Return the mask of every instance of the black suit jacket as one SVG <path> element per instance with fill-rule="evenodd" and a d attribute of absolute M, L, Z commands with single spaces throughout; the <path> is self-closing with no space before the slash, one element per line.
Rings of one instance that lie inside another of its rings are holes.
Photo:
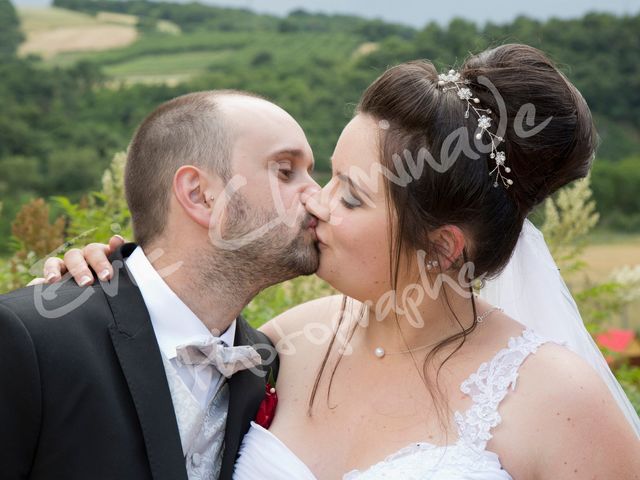
<path fill-rule="evenodd" d="M 72 280 L 52 287 L 30 287 L 0 296 L 0 478 L 4 480 L 23 479 L 187 480 L 187 476 L 176 418 L 158 344 L 142 296 L 123 267 L 125 259 L 135 248 L 135 244 L 126 244 L 111 258 L 117 274 L 110 283 L 80 289 Z M 230 397 L 221 479 L 230 480 L 240 443 L 264 396 L 266 379 L 245 369 L 229 379 Z M 238 317 L 235 345 L 269 344 L 267 337 L 250 327 L 243 318 Z M 278 363 L 262 348 L 263 361 L 273 360 L 260 368 L 277 376 Z"/>

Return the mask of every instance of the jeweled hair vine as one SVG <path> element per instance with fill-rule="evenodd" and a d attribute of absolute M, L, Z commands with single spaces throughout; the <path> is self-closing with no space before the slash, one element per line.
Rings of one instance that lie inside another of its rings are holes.
<path fill-rule="evenodd" d="M 498 150 L 498 146 L 504 142 L 504 138 L 493 133 L 489 130 L 492 125 L 492 119 L 488 116 L 492 113 L 491 109 L 479 107 L 480 99 L 476 97 L 468 86 L 471 82 L 467 79 L 462 78 L 460 73 L 452 69 L 445 73 L 439 75 L 438 86 L 441 87 L 443 92 L 455 89 L 458 97 L 467 103 L 467 107 L 464 116 L 467 119 L 471 110 L 477 116 L 478 128 L 475 138 L 479 140 L 486 134 L 489 138 L 491 142 L 491 149 L 490 158 L 495 161 L 495 166 L 489 173 L 490 178 L 495 173 L 493 186 L 498 187 L 500 181 L 506 189 L 513 184 L 513 180 L 507 177 L 502 173 L 511 173 L 510 167 L 506 166 L 506 155 L 504 151 Z"/>

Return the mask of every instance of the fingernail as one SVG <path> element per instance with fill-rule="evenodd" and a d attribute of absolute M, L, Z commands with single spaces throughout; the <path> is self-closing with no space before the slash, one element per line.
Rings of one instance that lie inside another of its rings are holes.
<path fill-rule="evenodd" d="M 49 273 L 46 277 L 46 279 L 45 279 L 47 283 L 51 282 L 53 279 L 57 277 L 58 276 L 54 273 Z"/>
<path fill-rule="evenodd" d="M 109 270 L 105 269 L 98 274 L 98 276 L 101 281 L 105 281 L 109 279 L 110 274 Z"/>
<path fill-rule="evenodd" d="M 79 286 L 83 287 L 88 285 L 92 280 L 91 277 L 87 276 L 84 276 L 80 279 Z"/>
<path fill-rule="evenodd" d="M 123 241 L 124 243 L 125 239 L 120 235 L 116 234 L 115 237 L 116 237 Z"/>

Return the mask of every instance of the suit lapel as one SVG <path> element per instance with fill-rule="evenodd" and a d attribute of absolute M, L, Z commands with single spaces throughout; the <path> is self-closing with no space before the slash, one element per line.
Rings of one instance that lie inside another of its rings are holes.
<path fill-rule="evenodd" d="M 251 422 L 255 418 L 259 405 L 265 395 L 265 385 L 266 379 L 256 375 L 249 370 L 244 370 L 235 374 L 228 380 L 230 395 L 226 430 L 225 435 L 225 446 L 219 480 L 231 480 L 235 463 L 241 440 L 248 430 Z M 237 323 L 235 345 L 252 345 L 256 341 L 250 338 L 249 333 L 251 328 L 243 318 L 239 316 Z"/>
<path fill-rule="evenodd" d="M 126 244 L 111 259 L 118 276 L 110 283 L 117 285 L 117 294 L 112 296 L 106 287 L 107 299 L 114 317 L 114 322 L 109 328 L 113 344 L 135 405 L 144 439 L 153 480 L 188 480 L 175 413 L 160 352 L 147 309 L 138 288 L 133 284 L 124 267 L 124 260 L 135 248 L 135 244 Z"/>

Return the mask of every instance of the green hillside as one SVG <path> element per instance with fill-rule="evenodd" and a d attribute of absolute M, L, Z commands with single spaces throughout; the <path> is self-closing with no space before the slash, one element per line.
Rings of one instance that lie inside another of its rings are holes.
<path fill-rule="evenodd" d="M 640 191 L 640 88 L 640 16 L 618 17 L 607 14 L 589 14 L 579 19 L 542 22 L 522 17 L 504 25 L 479 25 L 458 19 L 443 27 L 431 22 L 420 29 L 350 16 L 311 14 L 299 10 L 283 18 L 248 11 L 197 4 L 174 4 L 163 2 L 101 0 L 56 0 L 53 10 L 21 11 L 21 25 L 8 0 L 0 0 L 0 31 L 3 35 L 0 66 L 0 201 L 5 205 L 0 213 L 0 250 L 6 248 L 10 222 L 20 205 L 30 198 L 63 194 L 75 199 L 98 185 L 100 176 L 115 152 L 124 150 L 137 123 L 160 102 L 189 91 L 219 88 L 249 89 L 273 99 L 293 114 L 304 127 L 316 156 L 318 176 L 326 176 L 334 143 L 364 88 L 388 66 L 410 59 L 429 58 L 442 70 L 462 61 L 468 53 L 506 42 L 525 42 L 548 51 L 582 92 L 593 109 L 602 140 L 593 183 L 605 227 L 640 231 L 640 201 L 635 192 Z M 101 51 L 77 51 L 61 37 L 58 50 L 42 57 L 17 53 L 21 40 L 19 27 L 27 37 L 37 28 L 79 28 L 86 26 L 134 30 L 135 36 L 120 47 L 99 46 Z"/>

